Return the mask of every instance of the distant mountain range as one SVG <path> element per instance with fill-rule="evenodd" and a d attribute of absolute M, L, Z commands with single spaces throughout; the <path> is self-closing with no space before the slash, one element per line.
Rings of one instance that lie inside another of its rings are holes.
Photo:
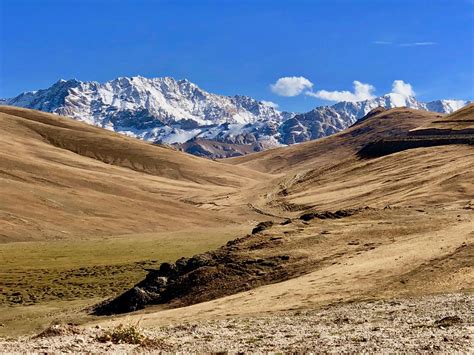
<path fill-rule="evenodd" d="M 372 99 L 358 102 L 340 102 L 331 106 L 320 106 L 306 113 L 281 112 L 265 103 L 246 96 L 225 96 L 208 93 L 187 80 L 176 80 L 170 77 L 152 78 L 136 77 L 122 77 L 103 83 L 72 80 L 60 80 L 47 89 L 23 93 L 13 98 L 0 100 L 0 104 L 4 104 L 34 109 L 63 115 L 101 127 L 151 142 L 174 145 L 179 149 L 198 155 L 216 158 L 241 155 L 274 147 L 302 142 L 327 136 L 347 128 L 376 107 L 391 108 L 405 106 L 411 108 L 444 113 L 450 113 L 466 105 L 468 101 L 458 100 L 438 100 L 426 103 L 420 102 L 413 97 L 407 97 L 393 93 Z"/>

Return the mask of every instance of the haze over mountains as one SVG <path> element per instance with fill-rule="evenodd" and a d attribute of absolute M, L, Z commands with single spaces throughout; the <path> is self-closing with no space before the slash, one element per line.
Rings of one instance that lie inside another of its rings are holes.
<path fill-rule="evenodd" d="M 4 104 L 28 108 L 64 115 L 103 128 L 155 143 L 173 144 L 180 149 L 196 155 L 210 157 L 228 157 L 241 155 L 274 147 L 303 142 L 327 136 L 346 129 L 376 107 L 392 108 L 405 106 L 410 108 L 447 114 L 465 106 L 468 102 L 461 100 L 438 100 L 426 103 L 417 101 L 415 97 L 392 93 L 373 99 L 357 102 L 341 102 L 331 106 L 320 106 L 306 113 L 281 112 L 265 102 L 259 101 L 247 96 L 225 96 L 208 93 L 187 80 L 176 80 L 170 77 L 148 79 L 143 77 L 122 77 L 103 83 L 72 80 L 60 80 L 47 89 L 23 93 L 13 98 L 1 101 Z"/>

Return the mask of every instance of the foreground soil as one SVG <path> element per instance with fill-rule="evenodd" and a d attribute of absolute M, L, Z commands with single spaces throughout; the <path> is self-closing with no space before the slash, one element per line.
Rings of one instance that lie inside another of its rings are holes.
<path fill-rule="evenodd" d="M 415 298 L 405 298 L 386 300 L 370 300 L 359 302 L 331 305 L 319 309 L 293 312 L 286 312 L 265 316 L 229 318 L 218 320 L 192 322 L 157 328 L 148 328 L 143 334 L 150 340 L 141 345 L 104 343 L 97 341 L 106 330 L 98 326 L 82 328 L 68 327 L 56 327 L 60 331 L 45 333 L 38 337 L 20 339 L 12 341 L 0 340 L 0 349 L 5 352 L 120 352 L 124 353 L 172 351 L 200 353 L 205 352 L 295 352 L 317 351 L 321 352 L 415 352 L 444 353 L 461 352 L 468 353 L 474 350 L 473 342 L 474 320 L 472 312 L 474 305 L 474 296 L 470 294 L 452 294 Z"/>

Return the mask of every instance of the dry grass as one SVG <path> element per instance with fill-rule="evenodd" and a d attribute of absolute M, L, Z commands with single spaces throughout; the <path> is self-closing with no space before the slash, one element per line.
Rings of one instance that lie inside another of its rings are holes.
<path fill-rule="evenodd" d="M 0 142 L 0 242 L 69 239 L 94 236 L 106 236 L 182 230 L 188 228 L 209 228 L 230 226 L 258 216 L 246 207 L 246 202 L 231 198 L 244 186 L 251 187 L 266 176 L 251 170 L 203 159 L 120 135 L 66 118 L 31 110 L 0 107 L 0 122 L 2 128 Z"/>
<path fill-rule="evenodd" d="M 418 296 L 454 292 L 474 292 L 474 269 L 472 263 L 474 256 L 473 231 L 472 227 L 474 222 L 471 211 L 462 209 L 426 208 L 422 209 L 405 207 L 380 210 L 371 210 L 346 218 L 331 220 L 294 221 L 290 224 L 276 226 L 261 232 L 259 236 L 263 242 L 261 248 L 241 252 L 250 259 L 265 258 L 284 253 L 291 256 L 284 270 L 288 272 L 297 271 L 290 279 L 210 301 L 181 308 L 164 310 L 151 307 L 142 312 L 125 316 L 128 321 L 140 320 L 143 327 L 171 324 L 181 321 L 184 313 L 188 321 L 206 320 L 261 314 L 274 314 L 282 311 L 314 309 L 329 304 L 365 299 L 383 299 L 404 296 Z M 104 320 L 103 324 L 112 325 L 111 320 Z"/>
<path fill-rule="evenodd" d="M 139 345 L 139 349 L 147 351 L 167 350 L 171 350 L 170 345 L 165 342 L 165 340 L 157 338 L 153 338 L 145 334 L 138 324 L 127 324 L 129 325 L 119 324 L 118 326 L 108 329 L 101 330 L 103 331 L 95 337 L 96 341 L 103 343 L 124 344 L 135 345 Z"/>
<path fill-rule="evenodd" d="M 410 133 L 417 135 L 436 135 L 445 133 L 460 134 L 474 134 L 474 102 L 453 113 L 437 119 L 427 124 L 412 130 Z"/>
<path fill-rule="evenodd" d="M 167 233 L 138 234 L 106 238 L 98 238 L 49 242 L 27 242 L 0 244 L 0 278 L 1 282 L 0 301 L 0 324 L 4 324 L 0 329 L 0 335 L 11 335 L 34 332 L 40 327 L 57 320 L 65 321 L 88 318 L 81 310 L 103 299 L 119 293 L 129 288 L 144 277 L 146 268 L 158 267 L 161 262 L 171 262 L 182 256 L 189 256 L 216 248 L 249 228 L 238 226 L 233 228 L 186 231 Z"/>
<path fill-rule="evenodd" d="M 142 332 L 140 328 L 136 325 L 126 325 L 121 324 L 111 329 L 104 330 L 101 334 L 97 336 L 96 340 L 103 343 L 110 342 L 117 344 L 133 344 L 137 345 L 142 344 L 148 339 Z"/>

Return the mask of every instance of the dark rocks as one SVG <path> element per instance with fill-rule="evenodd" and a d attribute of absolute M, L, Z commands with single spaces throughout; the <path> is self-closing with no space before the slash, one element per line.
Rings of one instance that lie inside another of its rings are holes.
<path fill-rule="evenodd" d="M 423 136 L 419 137 L 415 136 L 407 136 L 393 137 L 370 142 L 360 149 L 357 153 L 359 157 L 364 159 L 375 158 L 391 154 L 410 149 L 447 145 L 474 145 L 474 134 L 444 134 L 446 135 L 430 136 Z"/>
<path fill-rule="evenodd" d="M 270 267 L 275 267 L 279 264 L 278 263 L 277 261 L 270 260 L 266 260 L 262 262 L 261 261 L 260 265 Z"/>
<path fill-rule="evenodd" d="M 185 257 L 178 259 L 175 263 L 175 267 L 177 272 L 182 272 L 186 270 L 187 268 L 187 266 L 188 258 L 183 258 Z"/>
<path fill-rule="evenodd" d="M 200 254 L 194 256 L 187 261 L 187 266 L 192 270 L 196 269 L 200 267 L 209 266 L 214 266 L 216 263 L 216 261 L 211 255 L 207 254 Z"/>
<path fill-rule="evenodd" d="M 159 270 L 161 275 L 169 275 L 175 271 L 176 270 L 175 265 L 170 264 L 165 262 L 160 265 L 160 269 Z"/>
<path fill-rule="evenodd" d="M 252 233 L 253 234 L 255 234 L 267 229 L 273 226 L 274 222 L 272 221 L 266 221 L 264 222 L 260 222 L 257 226 L 253 228 Z"/>
<path fill-rule="evenodd" d="M 281 267 L 290 259 L 290 255 L 281 255 L 249 259 L 247 254 L 240 254 L 240 248 L 248 250 L 262 242 L 263 236 L 256 236 L 237 239 L 232 243 L 213 251 L 196 255 L 190 258 L 180 258 L 174 264 L 166 263 L 161 264 L 159 269 L 149 269 L 146 277 L 132 288 L 115 298 L 98 305 L 93 310 L 96 315 L 106 315 L 117 314 L 135 311 L 152 304 L 169 304 L 175 306 L 180 306 L 207 301 L 271 282 L 283 281 L 289 277 L 288 268 Z M 270 222 L 262 225 L 266 227 L 274 223 Z"/>
<path fill-rule="evenodd" d="M 464 322 L 463 321 L 460 317 L 456 316 L 448 316 L 434 322 L 435 326 L 440 327 L 448 327 L 454 325 L 461 324 Z"/>
<path fill-rule="evenodd" d="M 108 315 L 124 313 L 131 312 L 144 308 L 145 305 L 152 303 L 154 299 L 157 295 L 150 294 L 150 293 L 137 286 L 127 291 L 110 302 L 105 302 L 98 305 L 94 310 L 95 315 Z"/>
<path fill-rule="evenodd" d="M 300 216 L 300 219 L 304 221 L 308 221 L 313 219 L 316 218 L 316 213 L 314 212 L 308 212 L 310 213 L 305 213 Z"/>
<path fill-rule="evenodd" d="M 357 210 L 347 209 L 349 210 L 339 210 L 335 212 L 328 211 L 320 212 L 311 212 L 305 213 L 300 216 L 300 220 L 307 221 L 309 221 L 313 219 L 337 219 L 351 216 L 357 212 Z"/>

